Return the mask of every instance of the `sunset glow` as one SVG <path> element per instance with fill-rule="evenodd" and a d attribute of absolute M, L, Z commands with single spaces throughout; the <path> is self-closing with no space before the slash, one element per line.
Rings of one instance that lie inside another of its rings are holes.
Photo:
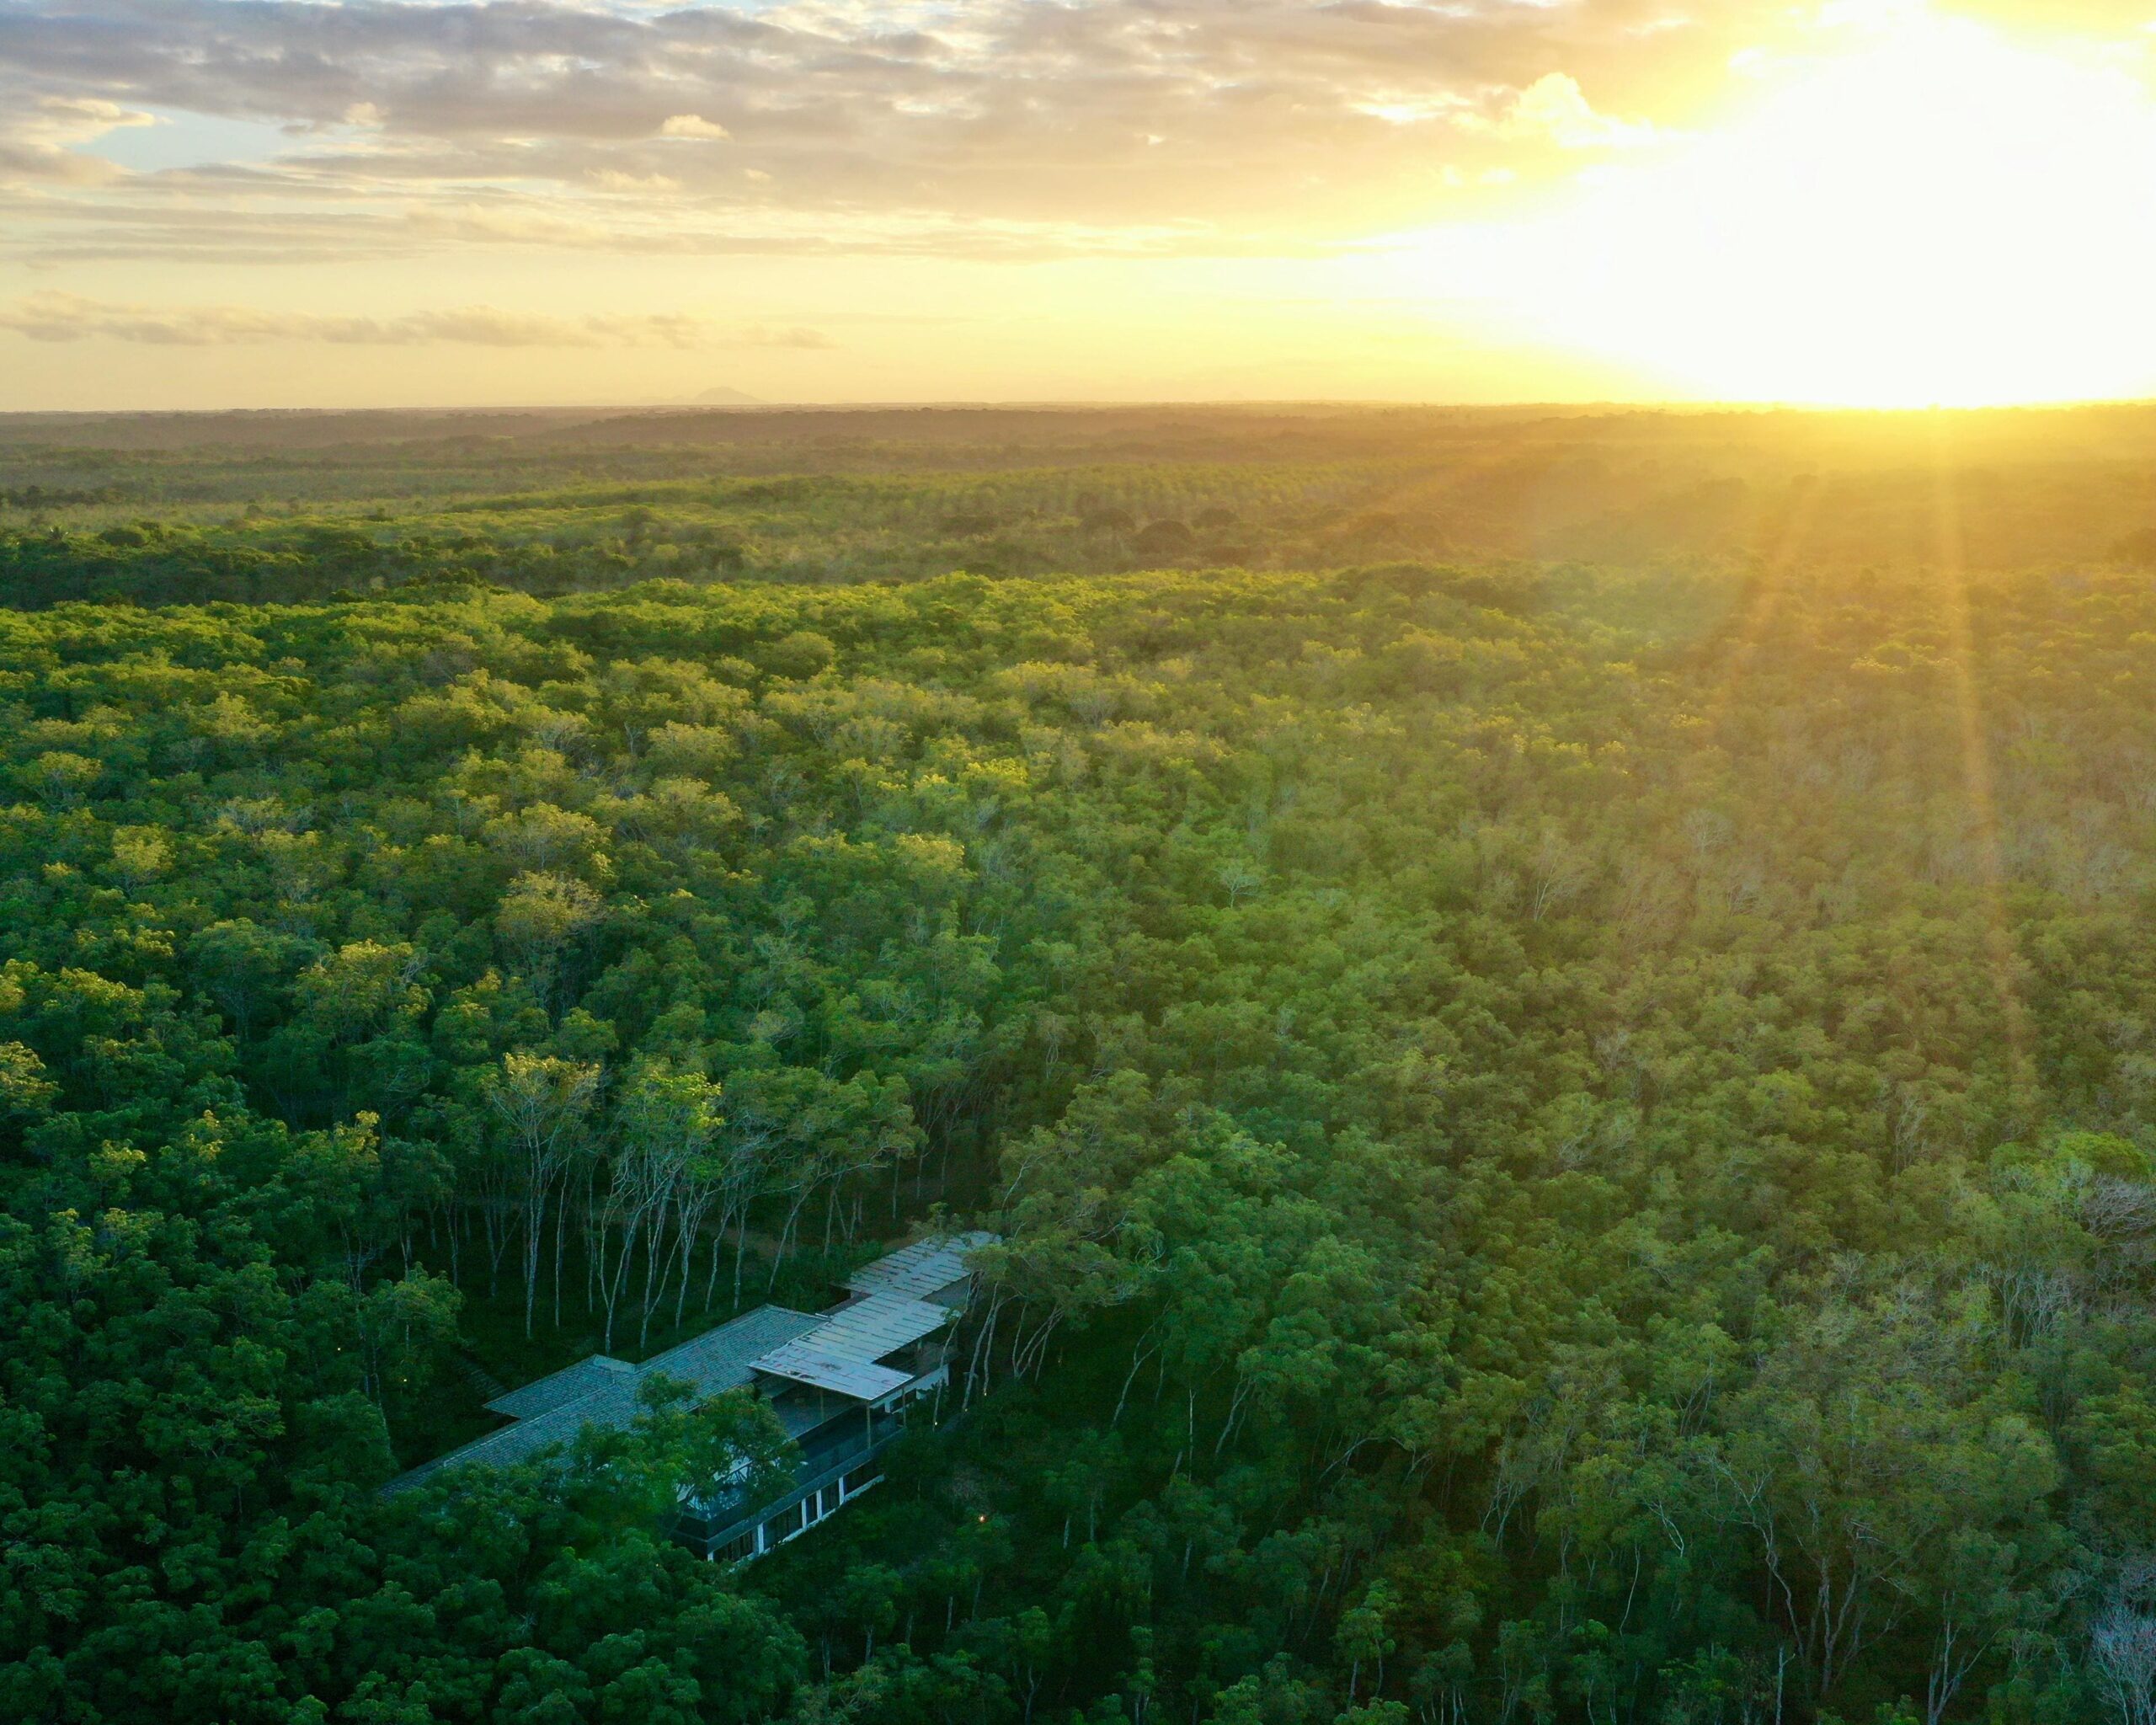
<path fill-rule="evenodd" d="M 1920 19 L 1876 48 L 1827 66 L 1769 99 L 1733 128 L 1689 142 L 1672 161 L 1612 172 L 1561 215 L 1491 236 L 1492 273 L 1541 333 L 1636 363 L 1675 396 L 1875 406 L 1971 405 L 2094 398 L 2156 389 L 2156 322 L 2148 315 L 2156 259 L 2156 112 L 2140 88 L 2116 71 L 2027 51 L 1967 23 Z"/>
<path fill-rule="evenodd" d="M 782 401 L 1108 398 L 1717 399 L 1888 405 L 2031 402 L 2156 393 L 2156 110 L 2150 81 L 2156 25 L 2141 0 L 1817 0 L 1785 8 L 1721 0 L 1320 7 L 1294 1 L 819 0 L 675 5 L 646 0 L 0 0 L 0 406 L 686 400 L 712 389 Z"/>

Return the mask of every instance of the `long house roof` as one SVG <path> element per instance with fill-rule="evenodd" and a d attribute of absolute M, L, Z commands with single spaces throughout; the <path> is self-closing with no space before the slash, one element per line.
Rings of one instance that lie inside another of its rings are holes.
<path fill-rule="evenodd" d="M 628 1362 L 603 1355 L 595 1355 L 485 1402 L 486 1409 L 514 1418 L 528 1420 L 615 1386 L 618 1379 L 634 1376 L 638 1369 Z"/>
<path fill-rule="evenodd" d="M 506 1467 L 522 1463 L 551 1445 L 568 1444 L 587 1426 L 626 1427 L 640 1412 L 637 1392 L 642 1383 L 657 1373 L 690 1383 L 701 1400 L 750 1383 L 754 1359 L 823 1322 L 818 1316 L 766 1305 L 637 1365 L 597 1355 L 496 1399 L 487 1406 L 515 1417 L 516 1422 L 413 1469 L 390 1483 L 390 1493 L 408 1488 L 448 1468 L 468 1465 Z"/>
<path fill-rule="evenodd" d="M 700 1400 L 750 1384 L 760 1372 L 867 1403 L 879 1402 L 913 1381 L 915 1371 L 880 1362 L 949 1323 L 963 1306 L 970 1276 L 963 1256 L 996 1237 L 980 1231 L 925 1239 L 864 1267 L 847 1279 L 854 1298 L 825 1314 L 807 1314 L 774 1306 L 760 1307 L 638 1365 L 597 1354 L 494 1398 L 484 1405 L 515 1422 L 410 1471 L 384 1488 L 389 1493 L 408 1488 L 448 1468 L 469 1465 L 510 1467 L 553 1446 L 568 1445 L 587 1426 L 625 1427 L 639 1413 L 638 1388 L 656 1374 L 687 1382 Z"/>

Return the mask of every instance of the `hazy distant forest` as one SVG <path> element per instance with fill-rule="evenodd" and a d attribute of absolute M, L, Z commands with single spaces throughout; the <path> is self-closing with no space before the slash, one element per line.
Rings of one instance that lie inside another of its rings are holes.
<path fill-rule="evenodd" d="M 1890 417 L 1257 409 L 0 418 L 0 1719 L 167 1725 L 1927 1725 L 2156 1721 L 2156 409 Z M 905 1231 L 943 1216 L 1001 1231 L 962 1350 L 978 1393 L 963 1421 L 905 1439 L 885 1487 L 776 1556 L 737 1572 L 664 1543 L 652 1520 L 697 1436 L 678 1408 L 555 1465 L 377 1498 L 383 1480 L 486 1427 L 486 1394 L 600 1347 L 635 1359 L 766 1297 L 804 1301 Z"/>

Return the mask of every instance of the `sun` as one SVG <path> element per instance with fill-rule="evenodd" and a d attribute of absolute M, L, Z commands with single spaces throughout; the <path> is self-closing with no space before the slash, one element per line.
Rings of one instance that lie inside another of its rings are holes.
<path fill-rule="evenodd" d="M 1482 236 L 1486 282 L 1528 334 L 1626 362 L 1658 388 L 1709 398 L 1882 407 L 2015 403 L 2156 394 L 2156 105 L 2124 72 L 2028 50 L 1974 24 L 1917 13 L 1861 52 L 1793 78 L 1735 127 L 1682 142 L 1658 162 L 1600 174 L 1558 212 Z"/>

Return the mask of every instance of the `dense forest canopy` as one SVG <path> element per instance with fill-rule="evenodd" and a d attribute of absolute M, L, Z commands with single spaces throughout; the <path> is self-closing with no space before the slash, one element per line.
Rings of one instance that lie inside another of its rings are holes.
<path fill-rule="evenodd" d="M 1360 1725 L 2145 1721 L 2156 1707 L 2156 590 L 2119 542 L 2148 526 L 2150 457 L 2125 431 L 2023 489 L 1919 458 L 1936 427 L 1781 425 L 1790 446 L 1901 442 L 1865 519 L 1828 465 L 1763 547 L 1669 537 L 1538 556 L 1530 505 L 1487 463 L 1514 438 L 1710 444 L 1726 426 L 1483 416 L 1477 463 L 1433 458 L 1439 425 L 1342 412 L 1301 426 L 1178 416 L 1106 429 L 1047 425 L 827 455 L 682 441 L 539 451 L 489 444 L 428 493 L 368 489 L 412 447 L 9 450 L 0 665 L 0 1717 L 64 1721 L 736 1721 Z M 781 1554 L 736 1571 L 667 1545 L 654 1516 L 682 1476 L 755 1436 L 753 1407 L 666 1402 L 552 1465 L 376 1495 L 392 1475 L 484 1429 L 489 1393 L 602 1347 L 637 1359 L 769 1296 L 808 1306 L 886 1241 L 950 1218 L 997 1229 L 965 1334 L 966 1418 L 907 1438 L 884 1487 Z M 1470 497 L 1520 542 L 1486 556 L 1434 500 Z M 1613 464 L 1595 521 L 1653 505 Z M 1870 518 L 1912 548 L 1852 550 Z"/>

